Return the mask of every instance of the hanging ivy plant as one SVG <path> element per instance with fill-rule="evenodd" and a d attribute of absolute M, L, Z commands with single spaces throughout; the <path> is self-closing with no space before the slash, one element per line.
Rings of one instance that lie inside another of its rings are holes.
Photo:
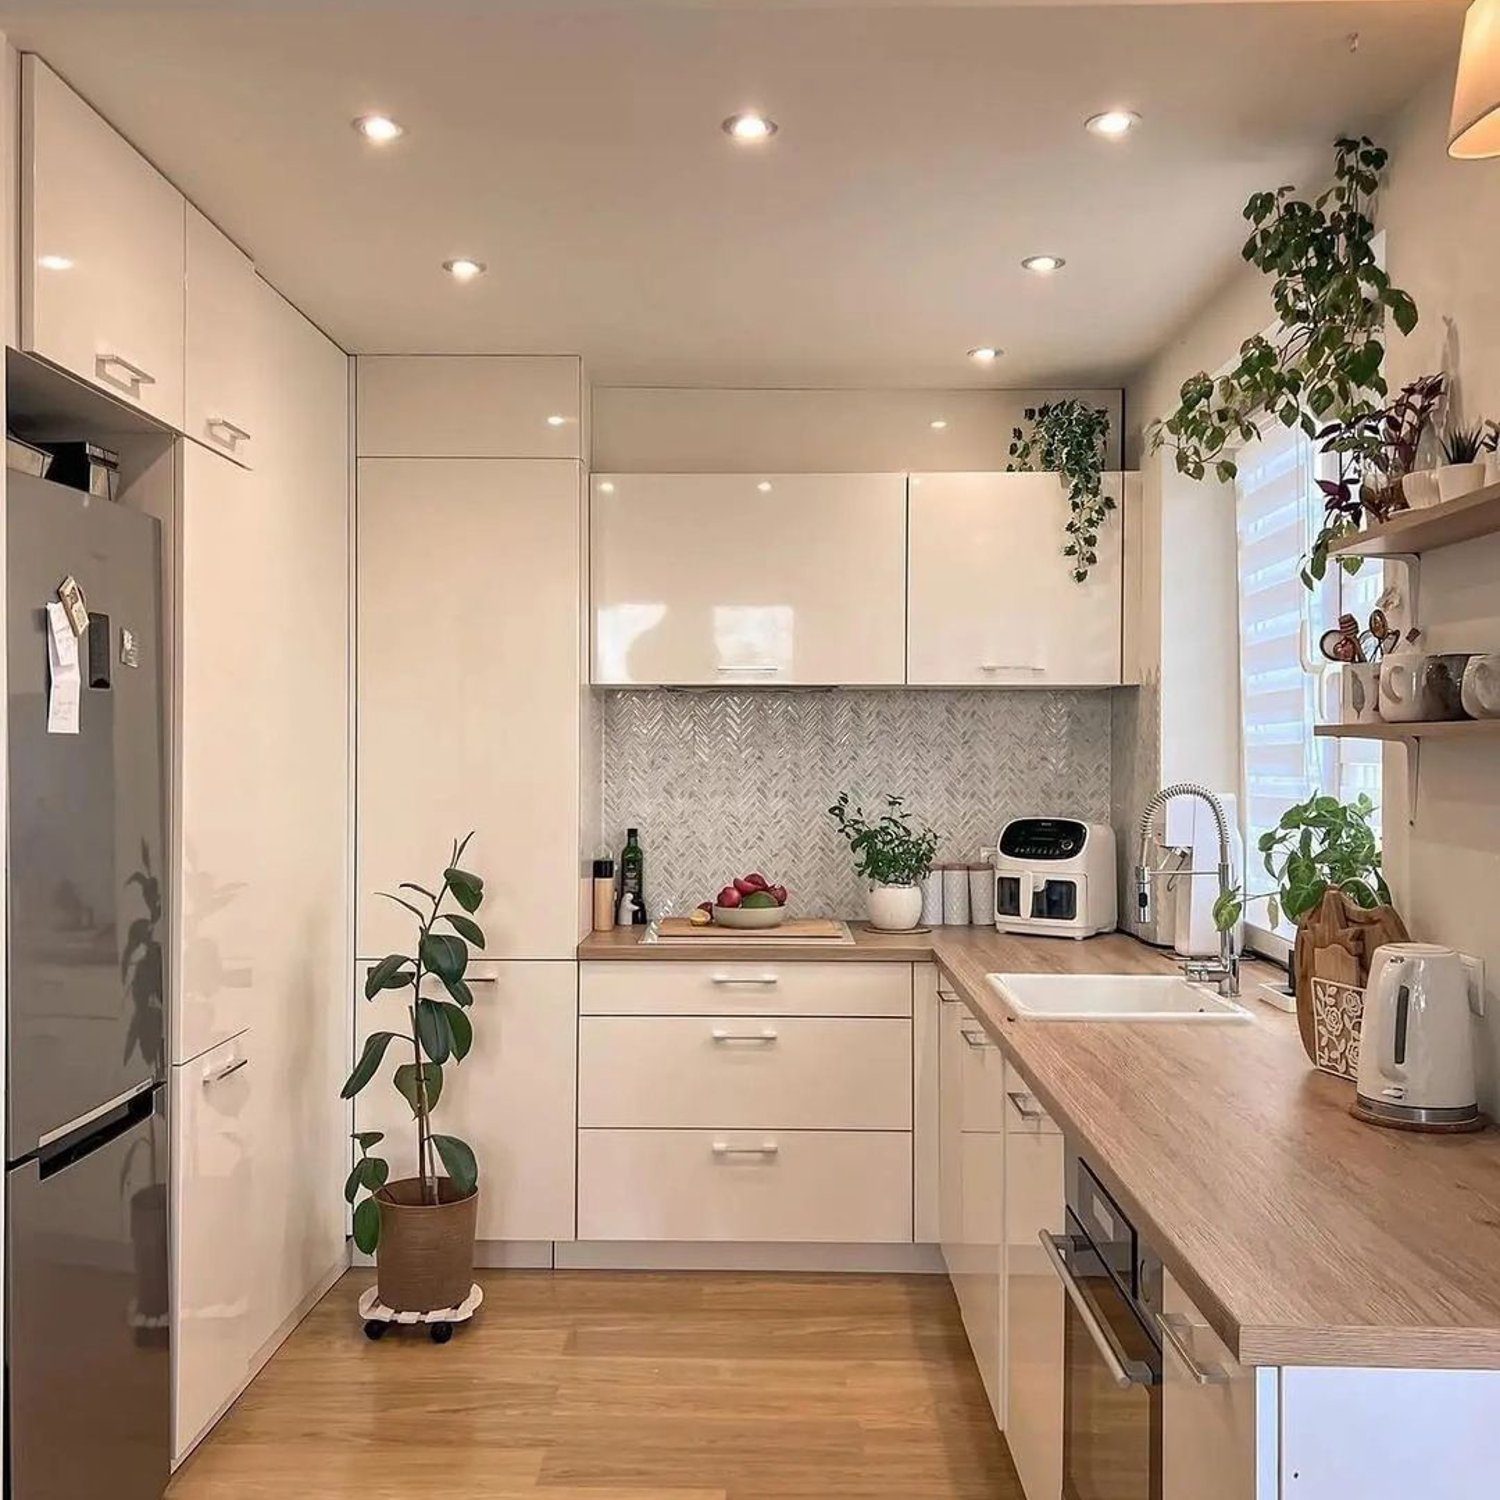
<path fill-rule="evenodd" d="M 1364 460 L 1378 469 L 1384 440 L 1370 418 L 1381 411 L 1388 390 L 1383 374 L 1387 317 L 1404 336 L 1418 323 L 1416 304 L 1377 264 L 1373 247 L 1375 199 L 1389 154 L 1367 137 L 1336 140 L 1333 185 L 1311 203 L 1297 197 L 1291 185 L 1253 195 L 1242 213 L 1253 229 L 1242 249 L 1243 259 L 1274 278 L 1272 300 L 1279 326 L 1273 335 L 1256 334 L 1242 343 L 1237 364 L 1218 380 L 1201 371 L 1182 383 L 1178 409 L 1149 429 L 1150 450 L 1171 449 L 1178 472 L 1200 481 L 1211 471 L 1225 484 L 1237 476 L 1233 447 L 1257 439 L 1256 419 L 1267 413 L 1315 438 L 1336 423 L 1343 434 L 1339 454 L 1357 471 Z M 1328 543 L 1351 526 L 1347 513 L 1326 522 L 1304 571 L 1309 588 L 1326 572 Z"/>
<path fill-rule="evenodd" d="M 1102 476 L 1110 419 L 1105 411 L 1072 397 L 1023 410 L 1031 431 L 1016 426 L 1009 449 L 1008 471 L 1056 470 L 1068 485 L 1070 512 L 1062 554 L 1072 560 L 1073 579 L 1082 584 L 1097 561 L 1096 549 L 1099 532 L 1110 511 L 1116 508 L 1115 500 L 1104 492 Z"/>

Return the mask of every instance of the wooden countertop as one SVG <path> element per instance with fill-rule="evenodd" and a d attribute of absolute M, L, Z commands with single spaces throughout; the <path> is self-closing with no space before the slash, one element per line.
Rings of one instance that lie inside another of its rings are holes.
<path fill-rule="evenodd" d="M 933 937 L 940 929 L 901 933 L 876 932 L 863 924 L 849 923 L 854 942 L 850 944 L 829 940 L 778 941 L 776 937 L 748 934 L 719 941 L 709 937 L 680 939 L 665 943 L 642 943 L 645 927 L 621 927 L 591 934 L 578 945 L 579 960 L 752 961 L 766 957 L 778 960 L 863 961 L 874 959 L 911 963 L 933 961 Z"/>
<path fill-rule="evenodd" d="M 1255 1018 L 1249 1025 L 1012 1021 L 984 979 L 987 972 L 1147 973 L 1172 971 L 1171 958 L 1118 934 L 1082 942 L 1011 937 L 980 928 L 937 928 L 929 935 L 856 934 L 855 945 L 826 950 L 781 945 L 763 950 L 778 960 L 871 959 L 935 963 L 1121 1202 L 1228 1346 L 1243 1363 L 1500 1369 L 1500 1131 L 1447 1138 L 1366 1127 L 1347 1113 L 1353 1086 L 1310 1068 L 1293 1018 L 1245 998 Z M 579 958 L 744 958 L 745 946 L 641 947 L 635 932 L 591 936 L 579 948 Z"/>

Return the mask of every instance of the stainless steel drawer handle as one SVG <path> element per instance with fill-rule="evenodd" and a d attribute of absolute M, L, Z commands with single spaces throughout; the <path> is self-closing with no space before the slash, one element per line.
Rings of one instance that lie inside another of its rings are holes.
<path fill-rule="evenodd" d="M 763 664 L 717 665 L 715 671 L 721 674 L 772 674 L 780 672 L 782 668 L 779 664 L 773 663 Z"/>
<path fill-rule="evenodd" d="M 249 1057 L 241 1057 L 229 1063 L 224 1067 L 216 1072 L 206 1074 L 202 1080 L 205 1087 L 222 1081 L 246 1067 L 249 1062 Z"/>
<path fill-rule="evenodd" d="M 757 976 L 740 976 L 715 974 L 709 977 L 713 985 L 725 987 L 744 986 L 773 986 L 779 983 L 779 976 L 775 974 L 764 974 Z"/>
<path fill-rule="evenodd" d="M 985 1050 L 992 1049 L 997 1045 L 987 1034 L 966 1029 L 961 1029 L 960 1034 L 967 1045 L 973 1050 Z"/>
<path fill-rule="evenodd" d="M 1064 1244 L 1059 1237 L 1043 1229 L 1038 1237 L 1046 1255 L 1066 1294 L 1104 1362 L 1110 1378 L 1118 1388 L 1125 1389 L 1135 1385 L 1150 1385 L 1152 1380 L 1151 1369 L 1139 1361 L 1129 1360 L 1117 1347 L 1113 1336 L 1101 1320 L 1063 1258 L 1062 1250 Z"/>
<path fill-rule="evenodd" d="M 940 985 L 937 991 L 940 1001 L 945 1004 L 957 1003 L 960 998 L 955 992 L 943 989 Z"/>
<path fill-rule="evenodd" d="M 138 385 L 144 384 L 148 385 L 156 383 L 156 378 L 148 371 L 120 355 L 112 353 L 104 353 L 97 356 L 96 367 L 101 375 L 112 369 L 123 371 L 128 378 L 126 383 Z"/>
<path fill-rule="evenodd" d="M 1033 1095 L 1019 1091 L 1008 1091 L 1006 1096 L 1021 1119 L 1029 1123 L 1045 1121 L 1048 1117 L 1046 1112 L 1039 1104 Z"/>
<path fill-rule="evenodd" d="M 1188 1342 L 1191 1330 L 1187 1320 L 1179 1315 L 1157 1312 L 1154 1317 L 1165 1341 L 1194 1382 L 1200 1386 L 1227 1384 L 1230 1380 L 1227 1372 L 1218 1365 L 1203 1365 L 1195 1357 Z"/>
<path fill-rule="evenodd" d="M 723 1028 L 716 1027 L 711 1030 L 711 1039 L 716 1044 L 748 1043 L 758 1045 L 774 1044 L 779 1038 L 776 1028 L 766 1027 L 755 1033 L 739 1032 L 731 1032 Z"/>
<path fill-rule="evenodd" d="M 225 435 L 228 446 L 235 446 L 241 441 L 249 441 L 252 436 L 249 432 L 228 419 L 221 416 L 209 418 L 206 424 L 211 434 L 217 436 L 221 434 Z"/>
<path fill-rule="evenodd" d="M 715 1157 L 720 1158 L 742 1155 L 773 1157 L 779 1153 L 779 1144 L 773 1141 L 766 1141 L 758 1146 L 732 1146 L 723 1141 L 713 1141 L 712 1152 Z"/>
<path fill-rule="evenodd" d="M 1028 663 L 983 662 L 980 669 L 985 672 L 1012 671 L 1039 672 L 1045 670 L 1041 665 Z"/>

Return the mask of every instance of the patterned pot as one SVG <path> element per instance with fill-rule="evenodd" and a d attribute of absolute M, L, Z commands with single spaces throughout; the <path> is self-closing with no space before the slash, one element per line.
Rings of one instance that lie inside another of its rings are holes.
<path fill-rule="evenodd" d="M 432 1312 L 460 1305 L 471 1289 L 478 1200 L 478 1188 L 461 1198 L 449 1178 L 438 1177 L 439 1204 L 423 1204 L 420 1179 L 410 1178 L 390 1182 L 376 1194 L 382 1224 L 377 1254 L 377 1280 L 380 1302 L 397 1311 Z"/>

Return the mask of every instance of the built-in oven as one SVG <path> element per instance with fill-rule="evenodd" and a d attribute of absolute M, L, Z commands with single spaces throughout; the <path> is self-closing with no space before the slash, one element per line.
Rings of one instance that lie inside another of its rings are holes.
<path fill-rule="evenodd" d="M 1043 1235 L 1043 1245 L 1065 1292 L 1064 1364 L 1063 1500 L 1161 1500 L 1161 1351 L 1153 1315 L 1161 1306 L 1161 1264 L 1082 1156 L 1070 1149 L 1068 1154 L 1066 1233 Z"/>

